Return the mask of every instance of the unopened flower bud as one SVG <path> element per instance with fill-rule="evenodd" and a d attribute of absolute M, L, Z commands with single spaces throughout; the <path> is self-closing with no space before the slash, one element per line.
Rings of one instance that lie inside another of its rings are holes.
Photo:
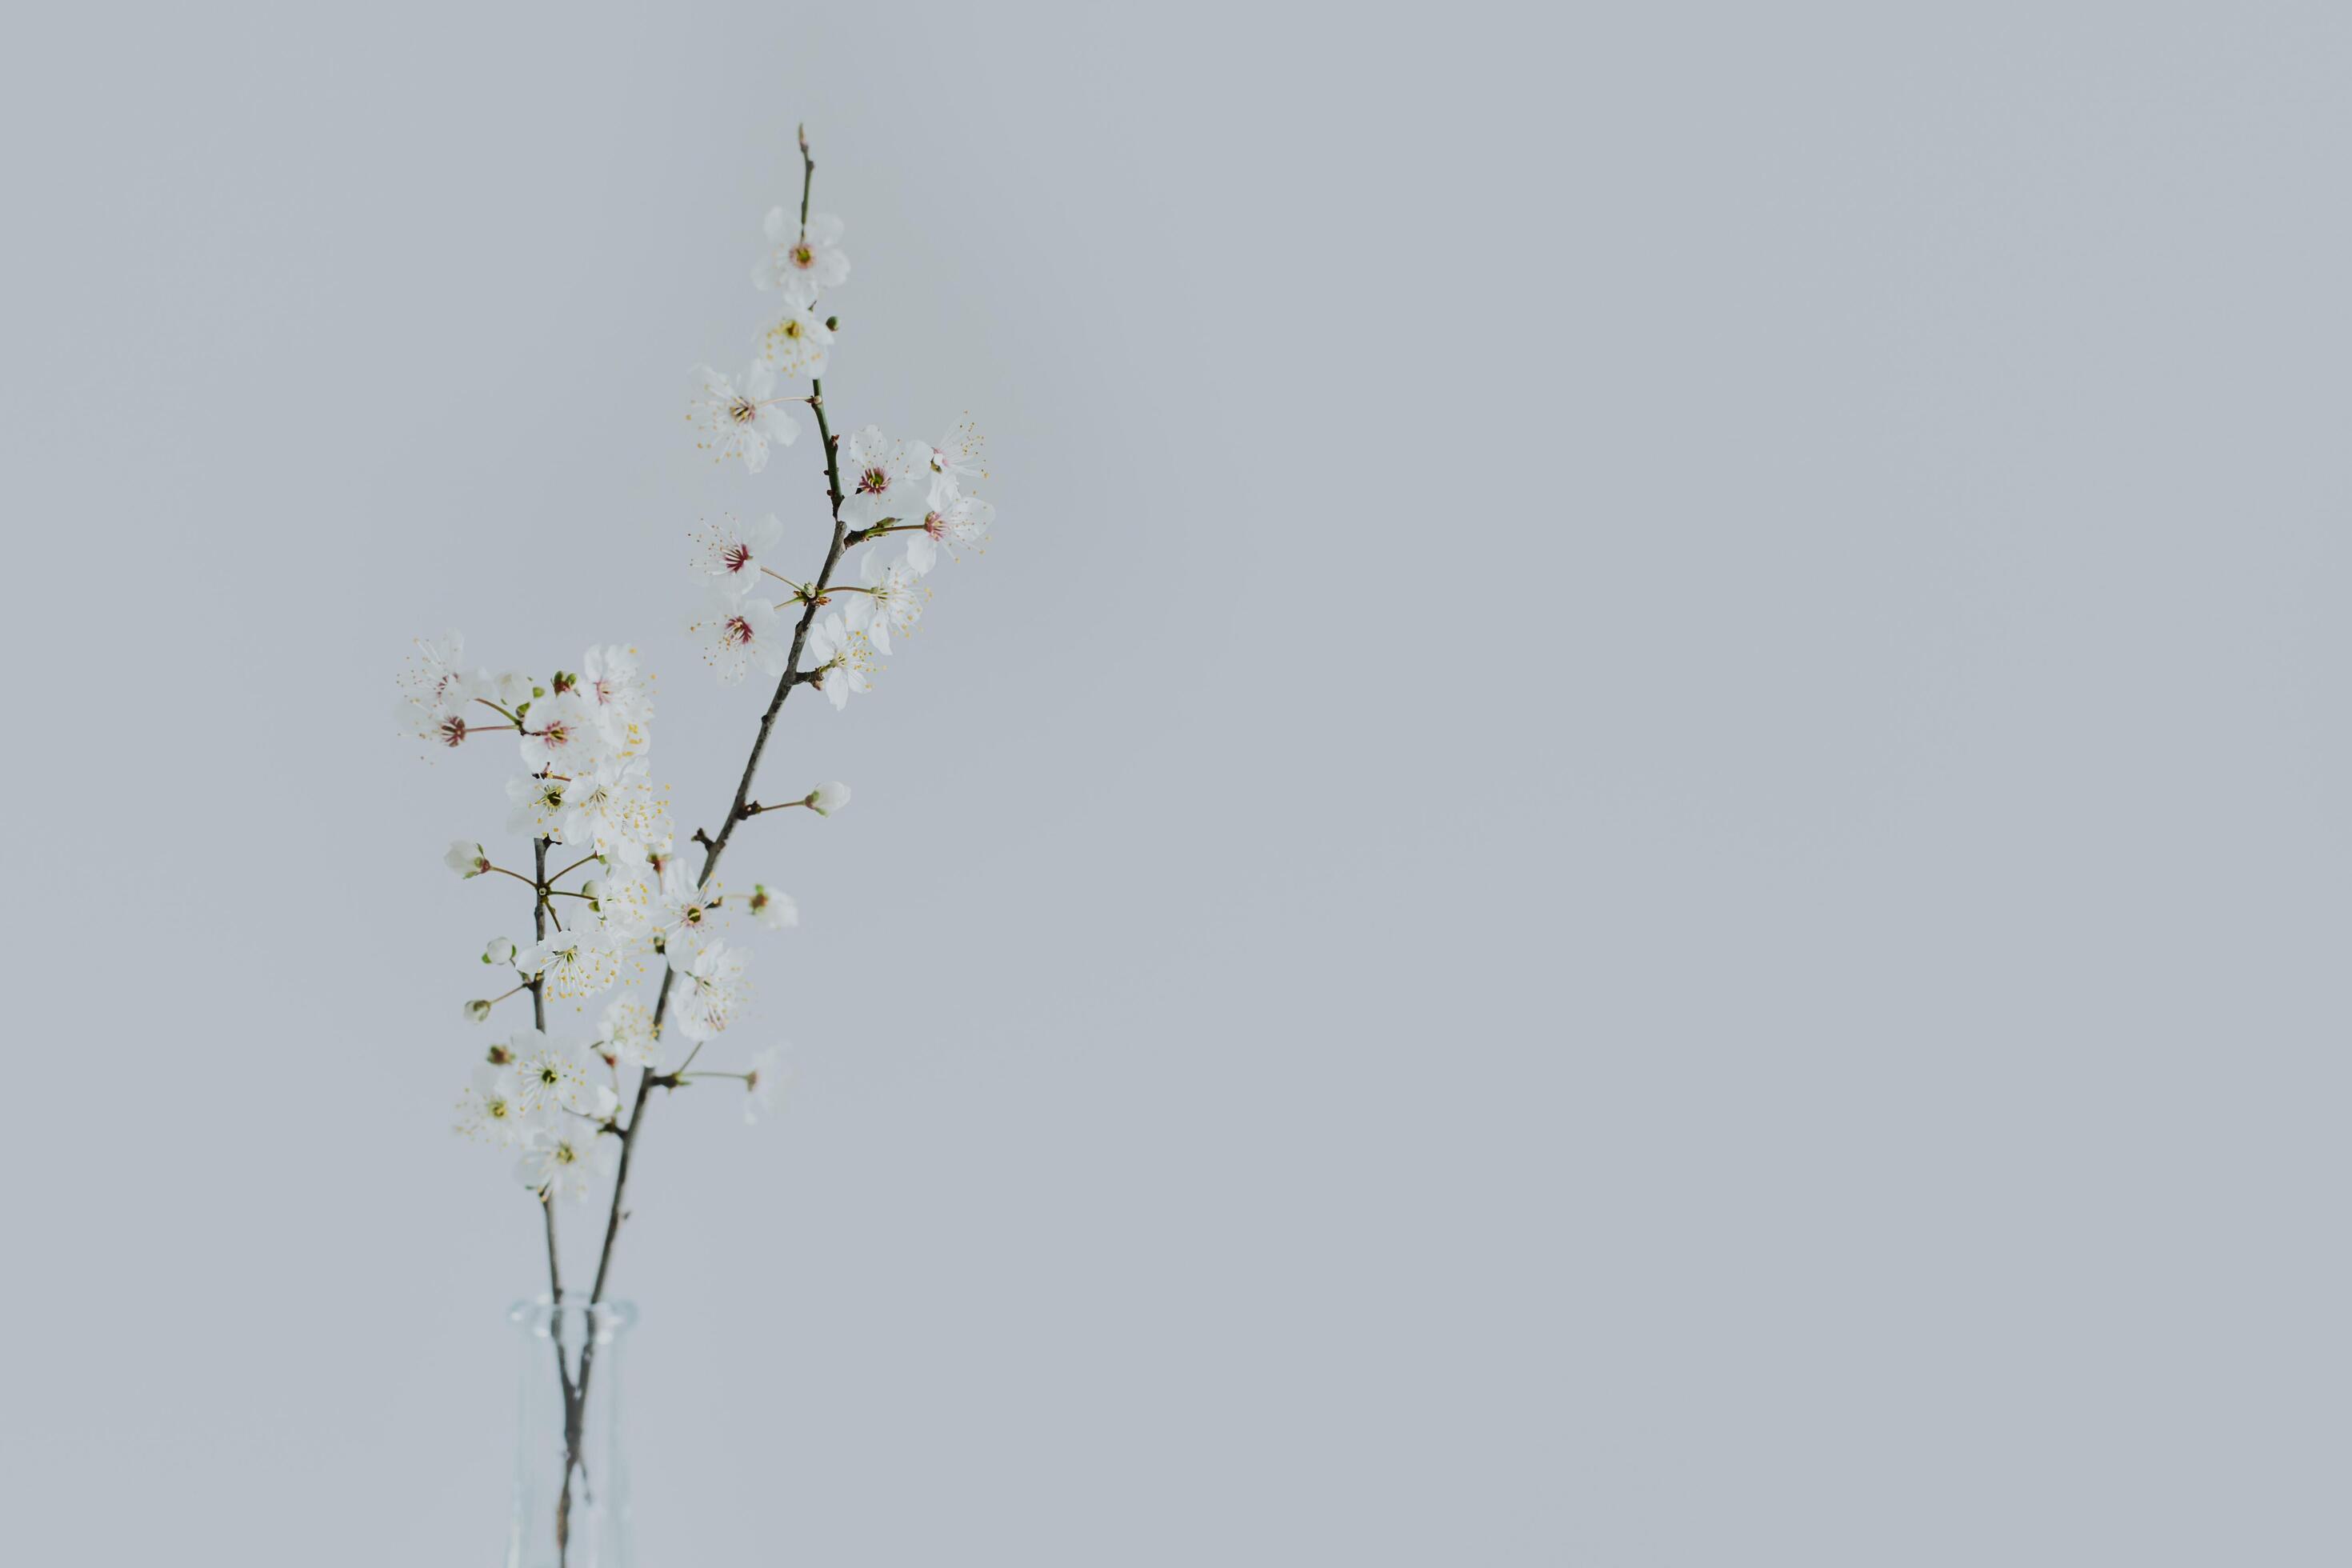
<path fill-rule="evenodd" d="M 509 939 L 499 937 L 493 939 L 487 944 L 482 955 L 482 962 L 488 964 L 504 964 L 511 962 L 515 950 L 514 945 Z"/>
<path fill-rule="evenodd" d="M 829 816 L 832 812 L 846 805 L 850 798 L 850 790 L 846 784 L 836 781 L 821 784 L 804 798 L 803 804 L 821 816 Z"/>
<path fill-rule="evenodd" d="M 501 1067 L 510 1064 L 513 1059 L 513 1053 L 507 1044 L 493 1044 L 487 1049 L 487 1059 L 491 1065 Z"/>
<path fill-rule="evenodd" d="M 484 873 L 492 868 L 479 843 L 461 839 L 452 841 L 445 856 L 445 864 L 464 878 L 469 879 Z"/>
<path fill-rule="evenodd" d="M 824 324 L 828 331 L 837 331 L 839 326 L 839 318 L 835 315 L 826 317 Z"/>
<path fill-rule="evenodd" d="M 471 1022 L 479 1023 L 487 1021 L 491 1013 L 492 1002 L 485 999 L 475 999 L 466 1003 L 464 1010 L 466 1018 Z"/>
<path fill-rule="evenodd" d="M 601 903 L 605 895 L 605 883 L 600 879 L 590 879 L 582 884 L 580 891 L 592 904 Z"/>

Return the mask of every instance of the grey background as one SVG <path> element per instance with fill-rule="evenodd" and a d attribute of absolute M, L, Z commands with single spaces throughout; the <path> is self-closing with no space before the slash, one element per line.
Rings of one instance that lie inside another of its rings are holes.
<path fill-rule="evenodd" d="M 756 701 L 713 687 L 684 643 L 683 532 L 707 511 L 771 508 L 815 538 L 813 442 L 755 479 L 698 462 L 677 424 L 687 368 L 740 359 L 764 305 L 744 276 L 804 118 L 855 262 L 831 392 L 845 423 L 929 434 L 969 407 L 991 430 L 1001 542 L 960 566 L 870 701 L 788 707 L 769 782 L 851 781 L 846 815 L 753 824 L 727 869 L 794 890 L 806 928 L 762 943 L 751 1045 L 791 1038 L 801 1073 L 789 1116 L 757 1131 L 693 1095 L 656 1107 L 618 1279 L 645 1314 L 629 1384 L 646 1563 L 1606 1565 L 2343 1563 L 2348 1295 L 2342 1237 L 2347 817 L 2347 16 L 2331 6 L 1451 7 L 1410 20 L 1282 7 L 922 11 L 743 6 L 53 9 L 15 19 L 5 74 L 8 972 L 0 1534 L 15 1562 L 488 1563 L 503 1526 L 515 1358 L 502 1309 L 539 1282 L 531 1210 L 446 1121 L 480 1036 L 454 1020 L 514 901 L 438 867 L 447 837 L 499 826 L 499 756 L 421 763 L 385 731 L 388 673 L 413 635 L 462 626 L 483 661 L 542 667 L 629 638 L 662 670 L 657 762 L 689 826 L 719 809 Z"/>

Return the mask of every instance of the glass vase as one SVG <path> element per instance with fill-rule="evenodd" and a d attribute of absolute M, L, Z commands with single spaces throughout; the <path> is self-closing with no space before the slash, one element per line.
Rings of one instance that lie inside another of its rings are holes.
<path fill-rule="evenodd" d="M 622 1345 L 636 1314 L 629 1303 L 609 1300 L 593 1306 L 568 1292 L 560 1305 L 544 1296 L 515 1305 L 509 1317 L 519 1331 L 520 1370 L 517 1461 L 506 1563 L 509 1568 L 628 1568 L 633 1562 L 631 1511 L 620 1410 Z"/>

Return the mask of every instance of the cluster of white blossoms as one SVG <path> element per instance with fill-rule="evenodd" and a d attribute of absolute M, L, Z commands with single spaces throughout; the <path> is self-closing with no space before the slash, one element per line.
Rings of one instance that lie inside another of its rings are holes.
<path fill-rule="evenodd" d="M 827 577 L 820 583 L 800 583 L 773 564 L 783 528 L 776 516 L 707 520 L 691 536 L 688 570 L 708 587 L 709 605 L 688 627 L 722 682 L 735 683 L 752 674 L 782 679 L 800 648 L 799 677 L 816 684 L 837 710 L 868 686 L 893 638 L 913 631 L 931 594 L 923 580 L 946 552 L 981 544 L 994 520 L 994 507 L 968 489 L 985 477 L 982 437 L 968 419 L 937 443 L 891 437 L 871 425 L 840 438 L 826 457 L 842 549 L 866 546 L 851 584 Z M 786 405 L 800 403 L 821 411 L 821 383 L 839 326 L 838 317 L 815 315 L 819 297 L 849 276 L 839 217 L 817 213 L 797 226 L 785 207 L 770 211 L 751 279 L 758 289 L 782 294 L 784 312 L 757 334 L 758 356 L 739 377 L 698 365 L 687 416 L 700 447 L 760 473 L 772 447 L 795 442 L 800 427 Z M 778 393 L 780 384 L 806 377 L 811 393 Z"/>
<path fill-rule="evenodd" d="M 848 804 L 847 786 L 831 782 L 782 803 L 751 801 L 751 778 L 779 707 L 795 684 L 812 684 L 840 710 L 923 616 L 934 568 L 986 538 L 994 509 L 971 490 L 985 477 L 980 433 L 966 420 L 936 443 L 889 437 L 873 425 L 835 436 L 821 384 L 841 328 L 819 301 L 850 276 L 838 217 L 809 213 L 806 142 L 799 207 L 769 212 L 751 280 L 782 308 L 754 334 L 751 356 L 739 373 L 698 366 L 686 416 L 698 447 L 757 476 L 801 435 L 803 411 L 815 422 L 830 512 L 803 542 L 821 564 L 806 582 L 785 571 L 786 522 L 775 514 L 709 520 L 692 533 L 688 563 L 709 605 L 688 627 L 723 683 L 757 675 L 776 684 L 743 777 L 722 823 L 679 839 L 666 791 L 649 776 L 653 689 L 632 647 L 592 647 L 575 670 L 539 676 L 467 669 L 458 635 L 421 641 L 396 705 L 402 731 L 440 749 L 505 736 L 518 764 L 505 783 L 508 832 L 527 843 L 527 858 L 500 859 L 476 838 L 453 842 L 444 859 L 459 878 L 519 882 L 530 890 L 529 941 L 494 938 L 479 954 L 501 983 L 463 1009 L 478 1024 L 527 993 L 530 1019 L 490 1046 L 458 1108 L 459 1131 L 515 1152 L 521 1184 L 543 1197 L 585 1194 L 633 1144 L 650 1091 L 713 1078 L 740 1081 L 747 1121 L 772 1111 L 785 1079 L 777 1049 L 759 1052 L 739 1071 L 704 1062 L 703 1050 L 741 1025 L 749 998 L 747 925 L 784 931 L 800 923 L 798 902 L 766 881 L 731 889 L 715 873 L 738 824 L 787 805 L 826 816 Z M 582 1021 L 572 1032 L 550 1031 L 550 1007 L 568 1003 Z"/>
<path fill-rule="evenodd" d="M 588 648 L 577 671 L 559 669 L 548 678 L 465 669 L 463 637 L 453 632 L 419 641 L 394 710 L 402 731 L 447 749 L 501 735 L 513 742 L 520 769 L 506 780 L 507 830 L 532 841 L 529 864 L 501 867 L 476 839 L 453 841 L 443 862 L 462 879 L 505 875 L 530 888 L 533 938 L 526 943 L 493 938 L 480 957 L 509 982 L 498 994 L 466 1003 L 465 1017 L 482 1022 L 505 1000 L 529 991 L 541 1014 L 551 1000 L 585 1005 L 656 967 L 671 972 L 674 990 L 662 1028 L 642 999 L 627 994 L 604 1004 L 592 1032 L 562 1037 L 529 1026 L 490 1047 L 459 1107 L 458 1128 L 469 1135 L 520 1152 L 520 1179 L 538 1193 L 583 1196 L 617 1157 L 618 1139 L 595 1136 L 614 1124 L 622 1065 L 656 1072 L 667 1065 L 662 1036 L 670 1032 L 698 1045 L 715 1039 L 740 1015 L 747 994 L 744 950 L 719 935 L 725 916 L 739 912 L 772 930 L 797 924 L 797 903 L 763 883 L 743 897 L 697 880 L 676 852 L 676 831 L 665 791 L 649 778 L 653 691 L 633 649 L 614 645 Z M 782 1075 L 773 1065 L 745 1073 L 747 1120 L 772 1109 Z M 827 783 L 798 802 L 823 815 L 848 799 L 847 786 Z"/>

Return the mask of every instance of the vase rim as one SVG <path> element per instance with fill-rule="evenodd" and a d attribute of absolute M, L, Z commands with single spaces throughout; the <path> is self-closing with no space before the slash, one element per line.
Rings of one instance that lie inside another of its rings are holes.
<path fill-rule="evenodd" d="M 593 1314 L 600 1325 L 611 1330 L 632 1327 L 639 1316 L 634 1302 L 611 1297 L 592 1305 L 581 1292 L 565 1291 L 560 1308 L 546 1292 L 514 1302 L 508 1313 L 509 1321 L 520 1326 L 542 1325 L 559 1310 L 567 1316 Z"/>

